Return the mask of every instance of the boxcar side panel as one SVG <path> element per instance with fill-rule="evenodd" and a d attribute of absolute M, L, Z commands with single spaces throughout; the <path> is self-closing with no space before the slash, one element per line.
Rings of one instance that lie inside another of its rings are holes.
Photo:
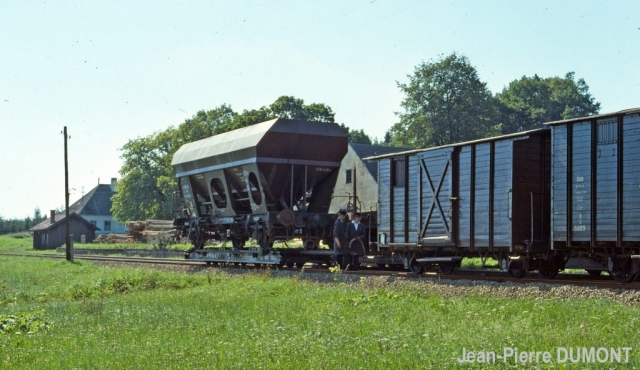
<path fill-rule="evenodd" d="M 472 156 L 473 146 L 469 145 L 461 148 L 457 155 L 458 167 L 458 192 L 457 196 L 458 218 L 458 246 L 464 248 L 471 247 L 472 221 L 476 215 L 472 213 L 471 207 L 473 203 L 472 200 Z"/>
<path fill-rule="evenodd" d="M 494 247 L 509 247 L 511 244 L 511 208 L 512 186 L 512 152 L 513 140 L 502 140 L 495 142 L 494 151 L 494 165 L 493 182 L 494 186 L 493 193 L 493 243 Z"/>
<path fill-rule="evenodd" d="M 391 165 L 392 159 L 387 158 L 379 160 L 378 169 L 378 200 L 379 204 L 378 209 L 378 232 L 386 233 L 388 237 L 391 230 L 390 226 L 391 186 Z"/>
<path fill-rule="evenodd" d="M 407 225 L 409 242 L 414 243 L 418 242 L 417 238 L 419 233 L 419 222 L 418 213 L 420 201 L 419 196 L 420 198 L 420 168 L 418 159 L 416 155 L 408 157 L 409 163 L 409 175 L 407 184 L 409 193 L 408 196 L 408 206 Z"/>
<path fill-rule="evenodd" d="M 423 242 L 436 244 L 441 243 L 451 244 L 451 232 L 451 191 L 452 187 L 451 178 L 452 168 L 451 163 L 453 148 L 442 148 L 444 149 L 433 150 L 422 152 L 417 155 L 420 169 L 420 181 L 421 197 L 419 217 L 420 223 L 420 237 Z"/>
<path fill-rule="evenodd" d="M 572 204 L 571 210 L 572 214 L 570 227 L 572 240 L 577 241 L 591 241 L 591 175 L 591 145 L 592 139 L 590 122 L 577 123 L 572 125 L 573 134 L 572 147 L 572 161 L 571 165 L 572 175 L 571 200 Z"/>
<path fill-rule="evenodd" d="M 546 185 L 549 180 L 550 140 L 548 135 L 535 135 L 527 139 L 514 141 L 514 159 L 512 209 L 512 243 L 522 243 L 526 240 L 547 244 L 550 236 L 549 231 L 550 216 L 548 211 L 549 193 Z"/>
<path fill-rule="evenodd" d="M 405 209 L 405 197 L 406 187 L 394 186 L 393 191 L 393 205 L 392 210 L 391 221 L 393 224 L 393 229 L 391 235 L 391 241 L 394 243 L 406 243 L 405 236 L 405 224 L 406 224 L 404 215 Z"/>
<path fill-rule="evenodd" d="M 475 167 L 475 183 L 471 185 L 474 186 L 475 197 L 474 208 L 474 246 L 477 248 L 485 248 L 489 247 L 489 211 L 490 207 L 489 204 L 490 198 L 489 194 L 490 188 L 490 153 L 491 143 L 476 144 Z"/>
<path fill-rule="evenodd" d="M 595 216 L 596 220 L 596 240 L 614 242 L 617 240 L 617 202 L 618 180 L 617 117 L 609 118 L 598 120 L 596 124 L 597 129 L 596 134 L 596 193 L 597 191 Z"/>
<path fill-rule="evenodd" d="M 568 156 L 568 125 L 559 125 L 557 126 L 552 126 L 552 149 L 551 190 L 551 221 L 552 227 L 551 232 L 553 241 L 563 242 L 567 242 L 567 196 Z"/>
<path fill-rule="evenodd" d="M 627 242 L 635 242 L 640 241 L 640 114 L 632 114 L 623 117 L 623 179 L 622 183 L 623 199 L 622 206 L 623 232 L 623 240 Z"/>

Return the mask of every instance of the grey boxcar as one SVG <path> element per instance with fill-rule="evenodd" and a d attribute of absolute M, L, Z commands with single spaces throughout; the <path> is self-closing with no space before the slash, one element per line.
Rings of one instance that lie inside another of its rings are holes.
<path fill-rule="evenodd" d="M 583 258 L 595 263 L 594 275 L 607 268 L 616 280 L 626 282 L 636 279 L 640 270 L 640 196 L 640 107 L 613 113 L 546 123 L 551 128 L 553 153 L 552 168 L 552 191 L 551 248 L 557 251 L 570 251 L 574 259 Z"/>
<path fill-rule="evenodd" d="M 540 270 L 543 274 L 554 275 L 562 266 L 562 258 L 549 253 L 550 218 L 549 205 L 550 160 L 550 129 L 541 129 L 463 143 L 369 158 L 379 160 L 379 241 L 379 263 L 400 263 L 418 273 L 424 265 L 438 264 L 443 271 L 451 271 L 463 257 L 472 256 L 491 257 L 502 261 L 501 265 L 515 275 L 521 275 L 527 270 Z"/>

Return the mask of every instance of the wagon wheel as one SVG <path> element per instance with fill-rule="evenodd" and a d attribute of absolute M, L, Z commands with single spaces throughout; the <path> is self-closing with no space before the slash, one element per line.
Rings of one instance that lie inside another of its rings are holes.
<path fill-rule="evenodd" d="M 600 276 L 602 272 L 601 270 L 594 270 L 586 269 L 585 271 L 587 272 L 589 276 L 594 277 Z"/>
<path fill-rule="evenodd" d="M 523 263 L 519 260 L 511 260 L 510 264 L 509 262 L 508 273 L 509 275 L 515 278 L 522 278 L 526 273 L 526 269 L 523 268 Z"/>
<path fill-rule="evenodd" d="M 294 262 L 286 262 L 286 267 L 289 268 L 293 268 L 294 266 Z"/>
<path fill-rule="evenodd" d="M 414 260 L 413 260 L 410 265 L 409 268 L 412 273 L 416 274 L 420 274 L 424 272 L 424 265 L 421 263 L 417 262 Z"/>
<path fill-rule="evenodd" d="M 541 268 L 539 271 L 540 274 L 546 279 L 552 279 L 556 277 L 559 272 L 559 269 L 555 268 Z"/>
<path fill-rule="evenodd" d="M 638 275 L 636 271 L 634 271 L 633 267 L 633 263 L 630 258 L 626 258 L 621 260 L 616 260 L 614 263 L 613 270 L 609 272 L 611 275 L 617 282 L 625 284 L 635 280 Z"/>
<path fill-rule="evenodd" d="M 456 264 L 452 262 L 443 262 L 438 265 L 439 272 L 443 274 L 449 275 L 449 274 L 453 273 L 456 267 Z"/>
<path fill-rule="evenodd" d="M 295 267 L 298 268 L 302 268 L 304 266 L 305 262 L 295 262 Z"/>
<path fill-rule="evenodd" d="M 312 239 L 306 239 L 303 244 L 304 244 L 304 250 L 314 250 L 318 248 L 318 244 L 316 240 Z"/>
<path fill-rule="evenodd" d="M 245 240 L 241 238 L 236 238 L 234 237 L 230 240 L 232 241 L 232 245 L 234 249 L 239 249 L 243 248 L 245 244 Z"/>

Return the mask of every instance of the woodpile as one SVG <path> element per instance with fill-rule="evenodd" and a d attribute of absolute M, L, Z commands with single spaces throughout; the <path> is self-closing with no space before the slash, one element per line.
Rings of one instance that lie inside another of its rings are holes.
<path fill-rule="evenodd" d="M 132 244 L 136 242 L 136 239 L 128 235 L 120 234 L 103 234 L 96 237 L 93 242 L 95 244 Z"/>
<path fill-rule="evenodd" d="M 169 237 L 175 237 L 175 230 L 173 227 L 173 221 L 169 220 L 155 220 L 151 219 L 144 221 L 131 221 L 127 223 L 127 227 L 126 234 L 134 238 L 139 241 L 145 242 L 162 236 Z"/>

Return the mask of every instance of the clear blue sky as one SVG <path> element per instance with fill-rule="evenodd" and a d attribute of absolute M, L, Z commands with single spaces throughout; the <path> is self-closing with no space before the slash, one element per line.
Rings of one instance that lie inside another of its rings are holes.
<path fill-rule="evenodd" d="M 0 216 L 6 219 L 27 217 L 38 206 L 44 214 L 64 205 L 64 165 L 62 128 L 68 126 L 71 202 L 97 185 L 119 176 L 121 147 L 129 140 L 179 125 L 198 111 L 229 103 L 234 110 L 255 109 L 273 102 L 279 96 L 292 95 L 309 103 L 325 103 L 334 109 L 337 121 L 381 139 L 394 122 L 402 99 L 396 81 L 404 82 L 417 64 L 454 52 L 465 54 L 493 93 L 498 92 L 508 83 L 524 75 L 559 76 L 574 70 L 577 78 L 584 78 L 605 112 L 640 106 L 640 1 L 427 1 L 421 0 L 307 1 L 47 1 L 5 0 L 0 3 L 0 143 L 4 155 L 0 169 Z"/>

